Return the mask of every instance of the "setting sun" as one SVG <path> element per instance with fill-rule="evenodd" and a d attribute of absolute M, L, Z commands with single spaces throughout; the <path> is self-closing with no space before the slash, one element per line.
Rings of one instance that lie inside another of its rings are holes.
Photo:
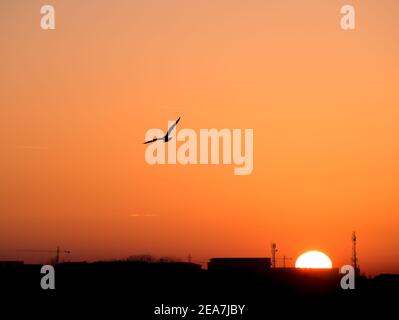
<path fill-rule="evenodd" d="M 332 268 L 332 262 L 330 258 L 325 254 L 319 251 L 308 251 L 299 256 L 297 260 L 296 259 L 295 267 L 298 268 Z"/>

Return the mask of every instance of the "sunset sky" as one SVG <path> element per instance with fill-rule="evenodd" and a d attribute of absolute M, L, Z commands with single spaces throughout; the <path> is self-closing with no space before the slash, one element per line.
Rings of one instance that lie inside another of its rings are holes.
<path fill-rule="evenodd" d="M 313 249 L 325 252 L 336 267 L 350 263 L 352 230 L 357 231 L 359 267 L 368 274 L 399 271 L 399 2 L 395 0 L 372 1 L 316 0 L 206 0 L 80 1 L 76 0 L 48 1 L 17 0 L 0 2 L 0 259 L 22 259 L 28 262 L 44 262 L 48 255 L 20 253 L 18 249 L 55 249 L 57 245 L 72 252 L 67 258 L 71 260 L 90 260 L 120 258 L 142 253 L 185 259 L 190 252 L 194 262 L 222 256 L 270 256 L 270 241 L 277 242 L 279 254 L 295 258 L 305 251 Z M 233 165 L 148 165 L 144 159 L 146 147 L 142 143 L 149 128 L 167 129 L 168 120 L 181 119 L 177 129 L 188 128 L 254 128 L 254 170 L 250 176 L 234 176 Z M 356 31 L 343 31 L 340 27 L 340 6 L 350 3 L 356 8 Z M 40 28 L 40 6 L 51 3 L 56 8 L 56 30 L 45 31 Z"/>

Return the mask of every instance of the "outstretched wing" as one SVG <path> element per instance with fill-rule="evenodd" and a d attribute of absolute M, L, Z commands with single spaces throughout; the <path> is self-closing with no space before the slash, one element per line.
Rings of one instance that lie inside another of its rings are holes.
<path fill-rule="evenodd" d="M 152 140 L 146 141 L 142 144 L 146 144 L 154 142 L 160 139 L 158 138 L 153 138 Z"/>
<path fill-rule="evenodd" d="M 169 129 L 166 135 L 169 136 L 167 135 L 171 135 L 170 134 L 176 126 L 180 120 L 180 116 L 175 122 Z"/>

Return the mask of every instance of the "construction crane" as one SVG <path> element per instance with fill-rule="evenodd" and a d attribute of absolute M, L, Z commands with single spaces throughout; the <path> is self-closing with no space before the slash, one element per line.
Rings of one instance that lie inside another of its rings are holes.
<path fill-rule="evenodd" d="M 284 255 L 283 257 L 279 258 L 274 258 L 276 259 L 283 260 L 283 268 L 286 268 L 286 261 L 290 260 L 294 260 L 293 259 L 292 257 L 287 257 Z"/>
<path fill-rule="evenodd" d="M 67 250 L 60 250 L 60 248 L 58 246 L 56 250 L 44 250 L 28 249 L 24 249 L 18 250 L 16 251 L 23 252 L 27 252 L 46 253 L 55 253 L 55 257 L 51 260 L 51 264 L 59 264 L 60 262 L 60 254 L 70 254 L 71 252 Z"/>

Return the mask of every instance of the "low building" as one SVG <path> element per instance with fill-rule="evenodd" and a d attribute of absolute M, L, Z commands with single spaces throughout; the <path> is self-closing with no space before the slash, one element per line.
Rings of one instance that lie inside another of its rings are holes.
<path fill-rule="evenodd" d="M 4 261 L 0 261 L 0 266 L 3 267 L 15 267 L 22 266 L 24 265 L 24 261 L 14 261 L 8 260 L 10 261 L 6 261 L 2 260 Z"/>
<path fill-rule="evenodd" d="M 259 272 L 263 272 L 270 269 L 271 265 L 271 258 L 211 258 L 208 263 L 208 271 L 244 271 Z"/>

